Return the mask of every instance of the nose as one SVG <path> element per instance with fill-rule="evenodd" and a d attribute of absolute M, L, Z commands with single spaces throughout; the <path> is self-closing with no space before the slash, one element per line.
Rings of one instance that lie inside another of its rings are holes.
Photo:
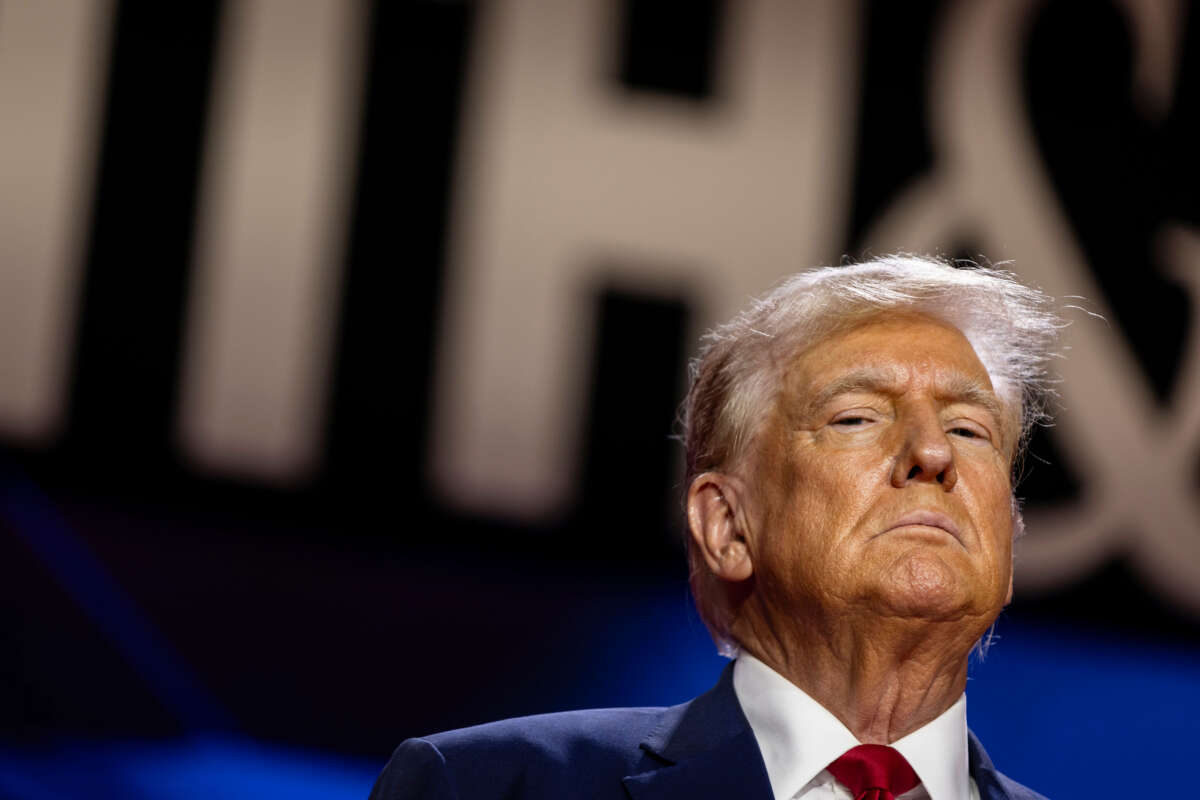
<path fill-rule="evenodd" d="M 935 413 L 931 412 L 913 414 L 903 427 L 904 439 L 893 468 L 892 485 L 900 489 L 913 482 L 938 483 L 945 492 L 952 490 L 957 480 L 957 475 L 953 448 Z"/>

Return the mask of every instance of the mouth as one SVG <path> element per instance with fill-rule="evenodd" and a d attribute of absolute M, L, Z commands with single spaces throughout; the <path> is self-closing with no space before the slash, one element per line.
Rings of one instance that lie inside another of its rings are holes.
<path fill-rule="evenodd" d="M 906 513 L 890 524 L 884 533 L 906 528 L 915 528 L 934 529 L 948 534 L 962 545 L 962 539 L 959 529 L 950 517 L 942 513 L 928 510 L 917 510 Z"/>

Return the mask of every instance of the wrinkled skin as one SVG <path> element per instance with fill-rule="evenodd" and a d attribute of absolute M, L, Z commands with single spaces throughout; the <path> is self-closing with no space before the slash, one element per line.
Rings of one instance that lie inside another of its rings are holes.
<path fill-rule="evenodd" d="M 732 470 L 698 476 L 689 490 L 689 522 L 711 570 L 727 582 L 736 609 L 733 633 L 741 645 L 797 684 L 839 717 L 862 741 L 891 742 L 935 717 L 956 700 L 965 686 L 967 653 L 1011 597 L 1012 515 L 1010 473 L 1017 426 L 1014 411 L 998 399 L 985 368 L 959 330 L 926 316 L 893 313 L 830 336 L 796 355 L 787 369 L 773 412 L 757 434 L 750 455 Z"/>

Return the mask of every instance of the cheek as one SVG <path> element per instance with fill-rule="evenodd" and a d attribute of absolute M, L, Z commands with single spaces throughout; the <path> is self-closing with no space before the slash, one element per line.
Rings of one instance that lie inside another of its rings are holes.
<path fill-rule="evenodd" d="M 831 513 L 847 517 L 859 514 L 890 485 L 891 458 L 873 447 L 843 451 L 820 459 L 810 467 L 810 472 L 823 497 L 827 499 Z"/>
<path fill-rule="evenodd" d="M 823 552 L 825 557 L 831 557 L 836 552 L 839 540 L 855 530 L 878 493 L 872 486 L 878 483 L 878 471 L 869 460 L 824 457 L 810 459 L 797 465 L 793 493 L 786 501 L 788 516 L 786 523 L 792 530 L 805 532 L 805 542 L 799 543 L 808 553 Z"/>
<path fill-rule="evenodd" d="M 978 487 L 975 492 L 974 503 L 977 509 L 976 518 L 982 536 L 989 540 L 991 548 L 997 555 L 997 560 L 1007 564 L 1011 562 L 1013 523 L 1012 491 L 1007 472 L 1002 468 L 991 467 L 980 471 L 972 485 Z"/>

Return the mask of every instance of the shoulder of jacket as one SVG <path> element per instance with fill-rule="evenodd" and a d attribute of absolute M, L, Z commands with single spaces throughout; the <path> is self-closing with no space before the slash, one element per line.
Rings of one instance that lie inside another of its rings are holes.
<path fill-rule="evenodd" d="M 434 746 L 449 759 L 474 751 L 519 750 L 530 754 L 541 753 L 549 757 L 578 755 L 580 749 L 618 747 L 635 749 L 656 725 L 666 709 L 660 708 L 613 708 L 552 713 L 513 718 L 435 734 L 421 738 Z"/>
<path fill-rule="evenodd" d="M 1007 795 L 1014 800 L 1049 800 L 1045 796 L 1013 780 L 1002 774 L 997 772 L 995 774 L 998 781 Z"/>

